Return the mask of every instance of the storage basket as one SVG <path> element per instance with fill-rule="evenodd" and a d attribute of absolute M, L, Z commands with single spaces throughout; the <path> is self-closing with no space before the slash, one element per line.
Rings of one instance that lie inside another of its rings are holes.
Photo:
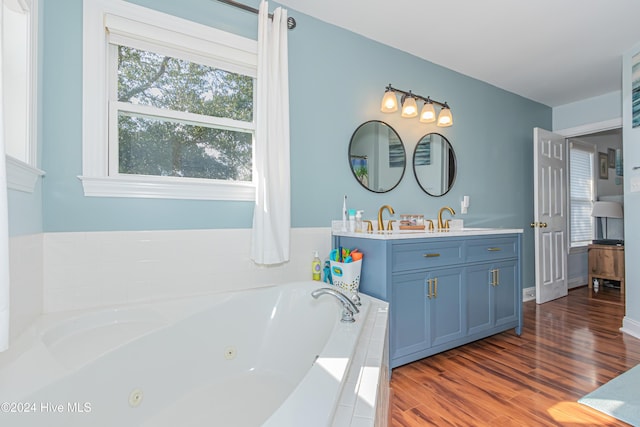
<path fill-rule="evenodd" d="M 359 286 L 362 260 L 349 263 L 345 263 L 333 261 L 330 261 L 331 268 L 332 284 L 346 291 L 357 293 Z"/>

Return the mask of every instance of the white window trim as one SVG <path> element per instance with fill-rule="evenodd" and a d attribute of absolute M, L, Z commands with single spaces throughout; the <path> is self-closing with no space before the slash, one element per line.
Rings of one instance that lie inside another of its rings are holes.
<path fill-rule="evenodd" d="M 34 192 L 39 178 L 44 176 L 45 172 L 36 167 L 38 156 L 37 133 L 37 103 L 37 85 L 38 31 L 38 1 L 33 0 L 20 3 L 29 10 L 29 27 L 29 84 L 28 88 L 29 106 L 29 120 L 27 156 L 26 162 L 9 155 L 5 155 L 7 179 L 7 189 L 14 190 L 30 193 Z"/>
<path fill-rule="evenodd" d="M 109 100 L 108 96 L 107 53 L 108 46 L 105 25 L 109 25 L 109 30 L 112 34 L 121 33 L 126 34 L 133 21 L 140 33 L 152 40 L 154 44 L 165 43 L 169 49 L 176 35 L 166 28 L 179 28 L 179 39 L 191 38 L 197 41 L 189 45 L 193 54 L 224 51 L 224 61 L 237 69 L 255 76 L 257 65 L 257 45 L 256 41 L 119 0 L 83 0 L 83 174 L 78 177 L 82 182 L 85 196 L 188 199 L 254 201 L 255 197 L 255 184 L 251 182 L 241 182 L 188 178 L 130 175 L 109 176 L 108 128 Z"/>
<path fill-rule="evenodd" d="M 596 181 L 597 179 L 597 147 L 595 144 L 583 141 L 573 137 L 570 142 L 569 151 L 574 144 L 576 148 L 592 154 L 594 159 L 592 166 L 592 175 Z M 569 247 L 569 254 L 573 254 L 586 253 L 588 248 L 588 244 L 572 244 L 571 237 L 568 239 Z M 594 201 L 597 200 L 597 183 L 594 181 L 592 190 Z M 568 220 L 569 233 L 571 233 L 571 225 L 570 214 Z M 571 203 L 571 199 L 570 195 L 571 189 L 568 189 L 569 199 L 569 203 Z M 569 213 L 571 211 L 571 207 L 569 204 Z M 595 232 L 595 225 L 594 230 Z"/>

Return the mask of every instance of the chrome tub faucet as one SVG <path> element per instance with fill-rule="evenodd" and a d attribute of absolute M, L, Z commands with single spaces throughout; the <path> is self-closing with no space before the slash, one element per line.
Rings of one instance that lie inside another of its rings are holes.
<path fill-rule="evenodd" d="M 329 288 L 320 288 L 315 290 L 311 292 L 312 297 L 317 299 L 324 294 L 331 295 L 338 299 L 342 305 L 343 309 L 342 313 L 341 322 L 350 323 L 355 322 L 354 314 L 359 312 L 359 310 L 352 300 L 346 296 L 342 293 L 333 289 Z"/>

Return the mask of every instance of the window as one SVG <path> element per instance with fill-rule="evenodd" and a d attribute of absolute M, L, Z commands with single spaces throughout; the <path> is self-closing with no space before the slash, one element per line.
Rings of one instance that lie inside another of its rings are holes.
<path fill-rule="evenodd" d="M 254 130 L 254 93 L 257 57 L 257 42 L 121 1 L 103 0 L 98 2 L 85 0 L 84 73 L 83 184 L 86 196 L 150 197 L 231 200 L 253 200 L 255 192 L 252 176 Z"/>
<path fill-rule="evenodd" d="M 33 193 L 38 177 L 44 173 L 37 169 L 36 136 L 36 105 L 35 98 L 36 80 L 37 0 L 2 0 L 1 28 L 3 44 L 2 49 L 2 59 L 4 134 L 5 150 L 7 157 L 7 179 L 9 188 Z"/>
<path fill-rule="evenodd" d="M 587 246 L 592 241 L 594 234 L 594 222 L 591 214 L 594 198 L 594 148 L 590 146 L 574 141 L 570 143 L 570 237 L 571 247 Z"/>

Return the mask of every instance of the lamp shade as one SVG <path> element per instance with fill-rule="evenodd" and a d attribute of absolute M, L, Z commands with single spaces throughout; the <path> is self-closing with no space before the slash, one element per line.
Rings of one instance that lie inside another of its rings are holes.
<path fill-rule="evenodd" d="M 423 123 L 430 123 L 435 121 L 436 119 L 436 115 L 433 103 L 429 102 L 425 102 L 420 114 L 420 118 L 419 121 Z"/>
<path fill-rule="evenodd" d="M 442 127 L 447 127 L 452 126 L 453 123 L 451 111 L 446 105 L 445 107 L 443 107 L 438 117 L 437 124 L 437 126 Z"/>
<path fill-rule="evenodd" d="M 388 113 L 396 112 L 398 108 L 397 99 L 394 91 L 387 90 L 384 95 L 381 104 L 381 112 Z"/>
<path fill-rule="evenodd" d="M 406 96 L 402 105 L 402 109 L 401 116 L 405 118 L 410 118 L 418 116 L 418 110 L 416 101 L 413 96 Z"/>
<path fill-rule="evenodd" d="M 591 216 L 595 217 L 614 218 L 623 218 L 623 211 L 622 206 L 620 203 L 609 201 L 596 201 L 593 205 Z"/>

